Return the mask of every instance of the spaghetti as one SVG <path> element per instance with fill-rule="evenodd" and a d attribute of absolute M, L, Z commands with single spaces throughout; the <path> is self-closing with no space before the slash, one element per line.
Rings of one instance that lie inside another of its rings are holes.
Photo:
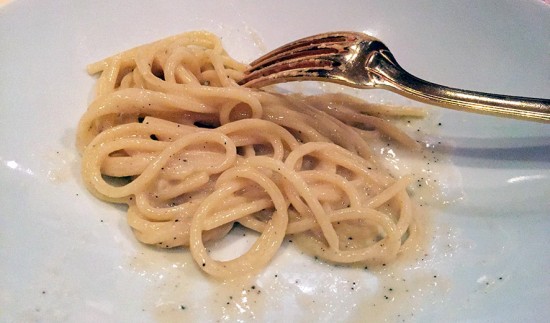
<path fill-rule="evenodd" d="M 101 200 L 128 205 L 128 222 L 139 241 L 165 248 L 188 246 L 198 266 L 208 274 L 219 277 L 229 277 L 258 271 L 269 263 L 287 236 L 292 235 L 293 241 L 310 254 L 337 263 L 380 264 L 390 262 L 405 249 L 415 231 L 413 208 L 406 190 L 411 178 L 393 178 L 380 164 L 369 145 L 374 136 L 387 136 L 412 149 L 418 148 L 416 142 L 379 116 L 418 115 L 418 111 L 403 109 L 398 111 L 367 103 L 342 94 L 327 94 L 315 96 L 289 95 L 246 88 L 237 85 L 247 67 L 228 56 L 217 37 L 207 32 L 189 32 L 123 52 L 89 66 L 89 74 L 99 74 L 96 97 L 82 117 L 78 126 L 77 145 L 82 154 L 82 176 L 89 191 Z M 259 237 L 249 251 L 231 260 L 221 261 L 212 259 L 204 243 L 221 239 L 237 224 L 258 232 Z"/>

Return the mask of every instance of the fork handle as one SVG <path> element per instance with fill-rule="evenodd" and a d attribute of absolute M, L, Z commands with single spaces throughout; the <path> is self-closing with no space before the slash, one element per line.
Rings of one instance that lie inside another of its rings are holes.
<path fill-rule="evenodd" d="M 453 88 L 425 81 L 405 71 L 397 62 L 390 51 L 382 49 L 374 53 L 366 64 L 366 68 L 373 80 L 376 86 L 388 89 L 415 100 L 421 101 L 457 110 L 500 116 L 505 116 L 520 119 L 550 123 L 550 100 L 543 99 L 511 96 L 478 92 Z"/>

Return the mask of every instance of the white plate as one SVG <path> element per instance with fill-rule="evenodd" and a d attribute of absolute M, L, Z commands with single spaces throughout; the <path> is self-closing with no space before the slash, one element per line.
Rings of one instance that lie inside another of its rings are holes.
<path fill-rule="evenodd" d="M 184 31 L 206 29 L 222 36 L 231 55 L 246 62 L 268 49 L 296 38 L 324 31 L 343 30 L 365 31 L 385 41 L 403 67 L 415 75 L 445 85 L 495 93 L 550 98 L 550 7 L 542 1 L 365 1 L 275 1 L 260 3 L 246 1 L 25 1 L 3 1 L 0 12 L 0 321 L 77 321 L 146 322 L 158 320 L 289 321 L 546 321 L 550 314 L 550 126 L 447 111 L 435 113 L 442 126 L 424 132 L 453 149 L 449 155 L 461 174 L 461 181 L 452 185 L 463 192 L 462 199 L 436 212 L 433 246 L 425 258 L 405 267 L 372 271 L 331 267 L 300 254 L 288 243 L 269 267 L 258 277 L 228 287 L 201 276 L 186 251 L 155 251 L 136 242 L 127 225 L 123 210 L 96 200 L 87 193 L 79 177 L 78 156 L 74 148 L 75 126 L 90 99 L 94 80 L 85 73 L 85 65 L 121 50 Z M 383 94 L 376 91 L 367 94 L 371 99 Z"/>

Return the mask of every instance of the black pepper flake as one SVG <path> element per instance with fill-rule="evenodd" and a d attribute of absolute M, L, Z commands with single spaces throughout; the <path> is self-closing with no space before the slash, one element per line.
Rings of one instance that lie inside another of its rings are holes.
<path fill-rule="evenodd" d="M 253 286 L 252 284 L 251 289 L 255 289 L 256 288 L 254 284 Z"/>
<path fill-rule="evenodd" d="M 156 135 L 155 134 L 151 134 L 153 135 L 150 135 L 150 138 L 153 140 L 158 141 L 158 139 Z"/>
<path fill-rule="evenodd" d="M 206 265 L 206 263 L 202 263 L 202 266 L 205 267 Z"/>
<path fill-rule="evenodd" d="M 180 309 L 183 310 L 187 309 L 186 308 L 184 305 L 180 305 Z"/>
<path fill-rule="evenodd" d="M 438 122 L 438 126 L 441 126 L 442 125 L 441 121 L 439 124 Z"/>
<path fill-rule="evenodd" d="M 46 294 L 46 291 L 44 290 L 43 289 L 42 294 Z"/>

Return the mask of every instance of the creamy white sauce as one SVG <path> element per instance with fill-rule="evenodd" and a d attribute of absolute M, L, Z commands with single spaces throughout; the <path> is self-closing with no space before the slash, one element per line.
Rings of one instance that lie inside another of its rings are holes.
<path fill-rule="evenodd" d="M 434 271 L 435 265 L 451 257 L 459 245 L 456 241 L 456 233 L 452 228 L 435 227 L 432 217 L 437 215 L 438 209 L 462 197 L 459 174 L 445 156 L 445 144 L 437 139 L 438 120 L 428 118 L 421 120 L 407 119 L 399 121 L 404 129 L 422 142 L 426 148 L 419 152 L 408 152 L 391 142 L 376 141 L 373 146 L 380 154 L 393 175 L 413 174 L 415 181 L 410 190 L 418 205 L 419 221 L 424 235 L 417 249 L 403 255 L 394 263 L 374 268 L 362 268 L 330 265 L 305 254 L 286 240 L 279 253 L 267 267 L 255 276 L 245 277 L 231 281 L 217 281 L 203 274 L 193 261 L 188 249 L 160 250 L 144 247 L 131 263 L 131 267 L 148 281 L 151 287 L 143 300 L 143 311 L 151 312 L 158 321 L 266 321 L 309 321 L 312 317 L 321 322 L 343 321 L 404 322 L 412 320 L 435 304 L 443 302 L 450 288 L 450 278 L 443 272 Z M 222 258 L 235 257 L 245 251 L 253 242 L 256 237 L 254 233 L 237 228 L 227 238 L 211 247 L 213 255 Z"/>

